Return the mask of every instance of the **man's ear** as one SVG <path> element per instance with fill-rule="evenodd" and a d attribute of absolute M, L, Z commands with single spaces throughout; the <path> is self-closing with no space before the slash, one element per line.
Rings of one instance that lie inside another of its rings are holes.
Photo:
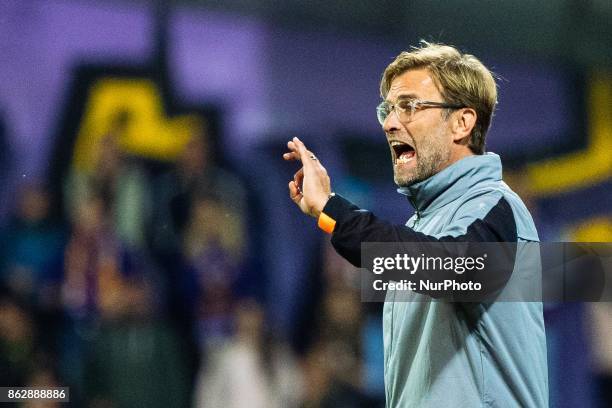
<path fill-rule="evenodd" d="M 463 139 L 470 135 L 476 123 L 477 118 L 477 114 L 475 110 L 471 108 L 463 108 L 453 114 L 452 117 L 452 129 L 453 137 L 454 141 L 458 142 Z"/>

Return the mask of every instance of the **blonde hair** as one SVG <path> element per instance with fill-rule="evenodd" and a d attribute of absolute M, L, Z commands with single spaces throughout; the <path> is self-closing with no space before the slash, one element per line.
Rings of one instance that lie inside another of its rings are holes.
<path fill-rule="evenodd" d="M 476 154 L 483 154 L 485 149 L 485 138 L 490 125 L 497 100 L 497 86 L 493 75 L 475 56 L 468 54 L 463 54 L 455 48 L 447 45 L 432 43 L 422 40 L 419 48 L 415 47 L 410 51 L 405 51 L 399 54 L 395 59 L 385 70 L 382 77 L 380 88 L 382 99 L 386 98 L 392 82 L 396 77 L 411 69 L 427 68 L 446 103 L 462 105 L 473 109 L 478 113 L 476 123 L 471 133 L 468 146 Z"/>

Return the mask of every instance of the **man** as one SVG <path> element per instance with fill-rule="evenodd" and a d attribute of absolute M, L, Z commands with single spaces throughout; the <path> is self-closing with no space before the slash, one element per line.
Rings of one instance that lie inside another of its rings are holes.
<path fill-rule="evenodd" d="M 372 213 L 357 207 L 331 190 L 330 180 L 324 167 L 297 137 L 288 143 L 289 152 L 284 154 L 284 160 L 300 160 L 303 166 L 289 183 L 289 195 L 304 213 L 317 218 L 319 227 L 332 234 L 331 241 L 338 253 L 355 265 L 360 265 L 361 242 L 505 242 L 538 241 L 538 236 L 530 214 L 520 199 L 502 180 L 500 156 L 484 152 L 485 139 L 497 100 L 496 83 L 490 71 L 474 56 L 463 54 L 453 47 L 423 42 L 421 47 L 400 54 L 384 71 L 381 86 L 382 102 L 376 111 L 386 136 L 392 159 L 395 183 L 417 211 L 405 226 L 392 224 L 379 219 Z M 457 303 L 444 298 L 413 302 L 395 302 L 395 291 L 388 291 L 383 313 L 386 400 L 389 407 L 548 407 L 548 390 L 545 334 L 541 302 Z"/>

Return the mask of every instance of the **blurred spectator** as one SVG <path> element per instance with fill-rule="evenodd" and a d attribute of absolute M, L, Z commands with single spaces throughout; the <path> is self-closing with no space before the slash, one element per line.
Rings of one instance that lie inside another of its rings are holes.
<path fill-rule="evenodd" d="M 0 300 L 0 383 L 3 386 L 25 386 L 28 376 L 35 366 L 35 350 L 36 346 L 35 335 L 35 326 L 33 317 L 31 313 L 13 297 L 1 295 Z"/>
<path fill-rule="evenodd" d="M 245 210 L 245 189 L 241 181 L 231 173 L 217 166 L 210 154 L 208 133 L 205 126 L 194 134 L 181 153 L 172 171 L 161 176 L 154 184 L 154 194 L 156 206 L 153 210 L 152 229 L 153 248 L 162 253 L 177 252 L 181 244 L 181 236 L 192 212 L 192 206 L 196 197 L 204 195 L 214 195 L 223 206 L 225 211 L 242 218 Z"/>
<path fill-rule="evenodd" d="M 28 387 L 32 387 L 40 389 L 43 388 L 48 388 L 61 387 L 62 385 L 58 382 L 58 378 L 55 372 L 49 367 L 41 366 L 32 372 L 29 378 L 27 385 Z M 32 400 L 28 401 L 23 404 L 23 408 L 59 408 L 63 405 L 58 401 L 52 401 L 41 399 L 37 400 Z"/>
<path fill-rule="evenodd" d="M 184 309 L 189 311 L 191 330 L 196 350 L 203 363 L 197 369 L 200 375 L 209 368 L 208 356 L 217 356 L 231 340 L 234 320 L 235 287 L 244 263 L 244 230 L 241 217 L 230 208 L 225 208 L 220 200 L 208 195 L 194 196 L 182 236 L 180 256 L 184 265 L 182 287 L 180 291 Z M 170 273 L 176 274 L 180 270 L 176 269 Z"/>
<path fill-rule="evenodd" d="M 86 196 L 76 209 L 73 230 L 65 254 L 65 276 L 63 291 L 65 305 L 71 318 L 71 330 L 65 341 L 64 355 L 66 374 L 93 405 L 120 407 L 130 407 L 143 404 L 150 407 L 185 406 L 189 393 L 189 384 L 184 357 L 176 334 L 169 328 L 159 322 L 159 297 L 155 292 L 155 270 L 144 255 L 132 252 L 116 235 L 102 196 Z M 167 370 L 173 370 L 171 378 L 166 377 Z"/>
<path fill-rule="evenodd" d="M 356 292 L 360 290 L 361 278 L 359 269 L 355 267 L 343 258 L 337 254 L 329 240 L 325 240 L 323 244 L 323 253 L 322 270 L 325 284 L 330 290 L 341 289 Z"/>
<path fill-rule="evenodd" d="M 365 393 L 371 401 L 371 407 L 385 407 L 384 370 L 384 355 L 382 325 L 382 304 L 378 303 L 372 303 L 368 305 L 368 310 L 364 318 L 364 322 L 362 330 L 363 356 L 363 388 Z"/>
<path fill-rule="evenodd" d="M 336 377 L 338 367 L 336 364 L 338 357 L 334 354 L 336 350 L 328 343 L 323 342 L 316 342 L 307 353 L 302 361 L 302 367 L 304 378 L 304 398 L 299 407 L 306 408 L 350 408 L 363 407 L 367 406 L 367 400 L 359 390 L 349 383 L 341 381 Z"/>
<path fill-rule="evenodd" d="M 370 406 L 370 399 L 366 397 L 363 391 L 362 352 L 362 307 L 359 296 L 359 271 L 337 255 L 326 240 L 323 249 L 323 263 L 322 267 L 323 283 L 323 294 L 317 320 L 314 325 L 315 335 L 302 360 L 302 367 L 304 374 L 305 395 L 301 407 L 351 407 Z"/>
<path fill-rule="evenodd" d="M 104 321 L 95 337 L 89 344 L 85 358 L 85 395 L 90 407 L 113 407 L 117 408 L 128 407 L 188 407 L 191 384 L 188 377 L 187 363 L 182 352 L 179 339 L 172 329 L 158 321 L 133 313 L 124 313 L 122 317 L 116 316 L 114 320 Z"/>
<path fill-rule="evenodd" d="M 328 369 L 331 370 L 332 379 L 337 382 L 336 388 L 342 391 L 343 398 L 358 397 L 360 406 L 381 407 L 385 406 L 384 371 L 384 354 L 382 336 L 382 303 L 361 303 L 360 295 L 362 272 L 336 253 L 330 241 L 325 240 L 323 250 L 323 270 L 326 293 L 324 297 L 324 314 L 323 323 L 325 328 L 321 332 L 321 338 L 328 340 L 319 347 L 329 346 L 336 357 Z"/>
<path fill-rule="evenodd" d="M 191 256 L 215 237 L 209 239 L 206 235 L 198 237 L 193 235 L 207 231 L 196 231 L 207 227 L 193 217 L 207 216 L 201 202 L 198 209 L 194 210 L 194 206 L 199 198 L 204 197 L 214 198 L 216 207 L 211 211 L 216 214 L 203 222 L 213 221 L 215 225 L 211 226 L 213 234 L 227 227 L 238 225 L 239 229 L 224 235 L 242 245 L 245 240 L 241 223 L 244 217 L 244 203 L 245 191 L 241 182 L 230 173 L 218 167 L 210 155 L 207 129 L 204 125 L 200 130 L 194 133 L 178 158 L 172 170 L 161 175 L 154 181 L 152 190 L 155 204 L 152 210 L 150 234 L 151 247 L 157 259 L 165 269 L 168 275 L 168 282 L 175 281 L 177 272 L 180 268 L 185 254 L 184 247 L 186 230 L 190 222 L 189 252 Z M 175 305 L 177 316 L 185 311 L 182 307 Z M 173 298 L 180 298 L 182 294 L 176 293 Z M 199 244 L 198 239 L 203 240 Z M 179 299 L 176 303 L 182 303 Z"/>
<path fill-rule="evenodd" d="M 43 186 L 36 184 L 30 184 L 23 186 L 18 196 L 17 207 L 15 213 L 2 233 L 0 240 L 0 281 L 10 288 L 12 292 L 32 302 L 33 306 L 49 311 L 55 310 L 58 305 L 58 289 L 61 276 L 61 264 L 62 250 L 65 240 L 65 234 L 61 226 L 51 220 L 49 211 L 50 207 L 50 199 L 49 194 Z"/>
<path fill-rule="evenodd" d="M 591 339 L 593 350 L 593 358 L 595 390 L 599 407 L 608 407 L 612 406 L 612 346 L 610 342 L 612 338 L 612 305 L 608 302 L 602 302 L 600 303 L 592 303 L 590 309 Z"/>
<path fill-rule="evenodd" d="M 358 293 L 347 288 L 328 291 L 324 299 L 323 320 L 320 335 L 331 355 L 335 358 L 329 362 L 334 380 L 341 382 L 356 389 L 361 387 L 361 329 L 361 305 Z"/>
<path fill-rule="evenodd" d="M 263 309 L 255 301 L 243 301 L 236 309 L 235 319 L 236 329 L 232 340 L 213 354 L 208 354 L 208 360 L 200 374 L 196 391 L 196 406 L 204 408 L 228 407 L 237 408 L 256 408 L 295 407 L 300 399 L 300 381 L 296 367 L 285 347 L 274 342 L 265 328 Z"/>
<path fill-rule="evenodd" d="M 598 302 L 589 304 L 587 317 L 589 321 L 590 331 L 590 336 L 593 359 L 593 370 L 594 384 L 596 399 L 599 407 L 608 407 L 612 406 L 612 344 L 610 340 L 612 337 L 612 304 L 609 302 Z M 607 233 L 598 238 L 599 241 L 606 242 L 597 253 L 602 260 L 602 264 L 607 270 L 607 276 L 612 276 L 612 258 L 610 242 L 612 239 L 612 230 L 608 230 Z M 612 282 L 604 282 L 606 293 L 611 293 L 612 289 Z M 593 239 L 592 235 L 583 239 L 589 238 Z M 577 236 L 577 240 L 583 237 Z"/>
<path fill-rule="evenodd" d="M 191 210 L 191 216 L 187 224 L 184 236 L 183 253 L 195 283 L 196 295 L 194 308 L 198 340 L 202 347 L 223 341 L 231 333 L 233 292 L 244 261 L 244 229 L 241 218 L 224 207 L 220 201 L 205 196 L 195 198 Z"/>
<path fill-rule="evenodd" d="M 321 407 L 326 406 L 322 403 L 329 393 L 331 381 L 331 372 L 325 352 L 323 344 L 319 343 L 309 349 L 307 353 L 302 360 L 301 364 L 304 378 L 304 396 L 301 407 L 305 408 L 312 407 Z"/>
<path fill-rule="evenodd" d="M 232 307 L 236 281 L 243 274 L 247 238 L 244 224 L 245 192 L 242 183 L 231 173 L 219 167 L 210 152 L 208 131 L 204 123 L 201 129 L 194 132 L 171 171 L 162 174 L 153 181 L 154 206 L 149 231 L 150 246 L 157 262 L 162 267 L 164 274 L 163 284 L 168 293 L 170 319 L 181 334 L 184 348 L 192 363 L 192 374 L 194 379 L 200 369 L 197 363 L 209 346 L 227 341 L 231 333 Z"/>
<path fill-rule="evenodd" d="M 112 221 L 119 238 L 128 245 L 135 248 L 142 248 L 145 242 L 145 227 L 150 211 L 149 207 L 150 203 L 148 184 L 144 171 L 136 160 L 127 156 L 121 149 L 120 143 L 130 120 L 129 112 L 118 111 L 112 119 L 107 133 L 96 139 L 97 146 L 95 150 L 96 154 L 91 163 L 81 165 L 73 168 L 65 187 L 66 200 L 69 212 L 77 211 L 79 203 L 91 196 L 96 195 L 100 197 Z"/>
<path fill-rule="evenodd" d="M 135 254 L 129 250 L 116 235 L 107 216 L 103 199 L 98 196 L 87 196 L 77 205 L 72 222 L 72 233 L 65 251 L 64 270 L 64 280 L 62 290 L 64 304 L 70 314 L 77 319 L 96 319 L 100 313 L 112 315 L 116 311 L 126 306 L 121 303 L 131 300 L 125 298 L 123 291 L 126 285 L 126 280 L 130 279 L 136 272 L 134 262 Z"/>

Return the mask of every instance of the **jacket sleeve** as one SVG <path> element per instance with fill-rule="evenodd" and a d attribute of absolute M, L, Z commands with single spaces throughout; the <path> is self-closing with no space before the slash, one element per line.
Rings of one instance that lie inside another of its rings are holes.
<path fill-rule="evenodd" d="M 434 247 L 436 251 L 443 250 L 444 245 L 436 246 L 426 244 L 446 243 L 510 242 L 514 244 L 517 240 L 517 231 L 512 209 L 501 193 L 483 218 L 473 218 L 465 230 L 456 235 L 448 235 L 437 237 L 418 232 L 406 226 L 391 223 L 380 219 L 370 211 L 361 209 L 339 195 L 332 196 L 322 211 L 336 221 L 331 241 L 337 252 L 355 266 L 361 267 L 361 251 L 362 243 L 368 242 L 387 243 L 409 243 L 413 251 L 422 251 L 418 248 L 420 244 L 430 252 Z M 498 290 L 507 280 L 511 274 L 514 261 L 514 252 L 508 253 L 507 246 L 503 249 L 503 256 L 499 256 L 496 282 L 493 289 Z M 437 272 L 428 275 L 427 271 L 422 271 L 420 277 L 439 281 L 458 277 L 452 272 L 446 274 Z M 460 279 L 467 279 L 478 278 L 469 274 L 463 274 Z M 457 248 L 450 245 L 446 248 Z"/>

